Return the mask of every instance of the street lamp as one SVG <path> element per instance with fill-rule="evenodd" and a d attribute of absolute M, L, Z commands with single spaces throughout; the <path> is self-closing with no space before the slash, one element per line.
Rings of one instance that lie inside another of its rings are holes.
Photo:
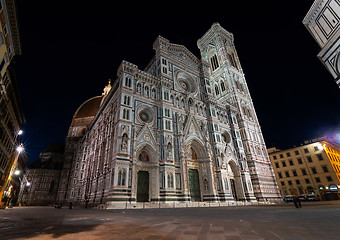
<path fill-rule="evenodd" d="M 14 171 L 14 175 L 18 176 L 19 174 L 20 176 L 21 171 L 20 173 L 20 169 L 19 171 L 18 169 Z"/>
<path fill-rule="evenodd" d="M 19 136 L 23 134 L 23 130 L 20 129 L 18 132 L 18 134 Z"/>
<path fill-rule="evenodd" d="M 24 151 L 24 148 L 22 144 L 20 144 L 16 149 L 16 150 L 19 154 Z"/>

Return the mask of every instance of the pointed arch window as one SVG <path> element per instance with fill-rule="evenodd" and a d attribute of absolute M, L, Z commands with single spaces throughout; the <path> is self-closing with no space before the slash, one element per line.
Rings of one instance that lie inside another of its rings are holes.
<path fill-rule="evenodd" d="M 131 78 L 127 77 L 125 79 L 125 86 L 127 87 L 131 87 Z"/>
<path fill-rule="evenodd" d="M 154 99 L 156 99 L 156 90 L 153 88 L 152 87 L 151 93 L 151 97 Z"/>
<path fill-rule="evenodd" d="M 123 110 L 123 119 L 129 120 L 130 110 L 124 109 Z"/>
<path fill-rule="evenodd" d="M 126 96 L 125 94 L 124 99 L 124 104 L 126 105 L 130 105 L 130 96 Z"/>
<path fill-rule="evenodd" d="M 222 91 L 222 92 L 225 91 L 225 85 L 223 81 L 221 81 L 220 84 Z"/>
<path fill-rule="evenodd" d="M 137 93 L 141 93 L 141 84 L 139 82 L 137 85 Z"/>
<path fill-rule="evenodd" d="M 215 84 L 215 92 L 216 96 L 219 95 L 219 89 L 217 84 Z"/>
<path fill-rule="evenodd" d="M 173 175 L 174 174 L 170 173 L 168 175 L 168 188 L 173 188 L 174 186 L 173 179 Z"/>
<path fill-rule="evenodd" d="M 147 86 L 145 86 L 145 96 L 148 97 L 149 97 L 149 87 Z"/>
<path fill-rule="evenodd" d="M 215 71 L 219 66 L 218 60 L 216 54 L 215 54 L 210 58 L 210 62 L 212 70 L 213 71 Z"/>
<path fill-rule="evenodd" d="M 126 172 L 126 170 L 124 169 L 120 169 L 118 173 L 118 180 L 117 185 L 120 186 L 125 186 Z"/>

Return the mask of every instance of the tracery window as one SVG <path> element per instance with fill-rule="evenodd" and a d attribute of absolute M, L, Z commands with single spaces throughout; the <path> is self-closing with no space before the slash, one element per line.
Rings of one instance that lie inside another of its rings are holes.
<path fill-rule="evenodd" d="M 171 122 L 169 120 L 165 120 L 165 129 L 170 130 L 171 130 Z"/>
<path fill-rule="evenodd" d="M 126 172 L 126 170 L 124 169 L 120 169 L 118 173 L 118 180 L 117 185 L 120 186 L 125 186 Z"/>
<path fill-rule="evenodd" d="M 164 92 L 164 100 L 168 100 L 169 102 L 169 93 L 166 89 Z"/>
<path fill-rule="evenodd" d="M 156 90 L 153 88 L 151 91 L 151 97 L 154 99 L 156 99 Z"/>
<path fill-rule="evenodd" d="M 225 91 L 225 85 L 223 81 L 221 81 L 220 84 L 222 91 Z"/>
<path fill-rule="evenodd" d="M 123 119 L 129 120 L 129 117 L 130 111 L 126 109 L 123 109 Z"/>
<path fill-rule="evenodd" d="M 212 69 L 212 71 L 215 71 L 219 66 L 218 60 L 216 54 L 215 54 L 210 58 L 210 62 Z"/>
<path fill-rule="evenodd" d="M 131 87 L 131 78 L 127 77 L 125 79 L 125 86 L 127 87 Z"/>
<path fill-rule="evenodd" d="M 219 95 L 219 89 L 217 84 L 215 84 L 215 92 L 216 96 Z"/>
<path fill-rule="evenodd" d="M 130 105 L 130 96 L 126 96 L 125 94 L 124 99 L 124 104 L 126 105 Z"/>
<path fill-rule="evenodd" d="M 168 175 L 168 188 L 173 188 L 174 187 L 173 182 L 173 175 L 174 174 L 170 173 Z"/>
<path fill-rule="evenodd" d="M 145 86 L 145 96 L 148 97 L 149 97 L 149 87 L 147 86 Z"/>
<path fill-rule="evenodd" d="M 141 93 L 141 84 L 139 82 L 137 85 L 137 93 Z"/>

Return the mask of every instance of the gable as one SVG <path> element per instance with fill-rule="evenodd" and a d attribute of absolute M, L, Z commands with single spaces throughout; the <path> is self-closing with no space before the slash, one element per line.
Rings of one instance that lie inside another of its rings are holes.
<path fill-rule="evenodd" d="M 144 126 L 138 134 L 136 140 L 136 145 L 138 150 L 139 145 L 147 143 L 152 146 L 157 146 L 158 144 L 153 133 L 147 124 L 144 125 Z"/>
<path fill-rule="evenodd" d="M 189 115 L 186 125 L 184 129 L 185 138 L 188 138 L 190 136 L 195 136 L 199 138 L 200 139 L 204 139 L 201 132 L 200 128 L 195 118 L 191 115 Z"/>

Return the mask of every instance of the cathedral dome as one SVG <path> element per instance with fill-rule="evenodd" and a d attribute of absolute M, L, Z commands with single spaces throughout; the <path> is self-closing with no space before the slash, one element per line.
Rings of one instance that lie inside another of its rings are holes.
<path fill-rule="evenodd" d="M 59 142 L 60 143 L 55 143 L 50 145 L 46 148 L 43 151 L 43 153 L 47 152 L 62 153 L 62 154 L 64 153 L 65 143 Z"/>
<path fill-rule="evenodd" d="M 94 117 L 98 111 L 102 100 L 103 96 L 96 96 L 84 102 L 77 110 L 74 116 L 74 119 L 81 118 Z"/>

